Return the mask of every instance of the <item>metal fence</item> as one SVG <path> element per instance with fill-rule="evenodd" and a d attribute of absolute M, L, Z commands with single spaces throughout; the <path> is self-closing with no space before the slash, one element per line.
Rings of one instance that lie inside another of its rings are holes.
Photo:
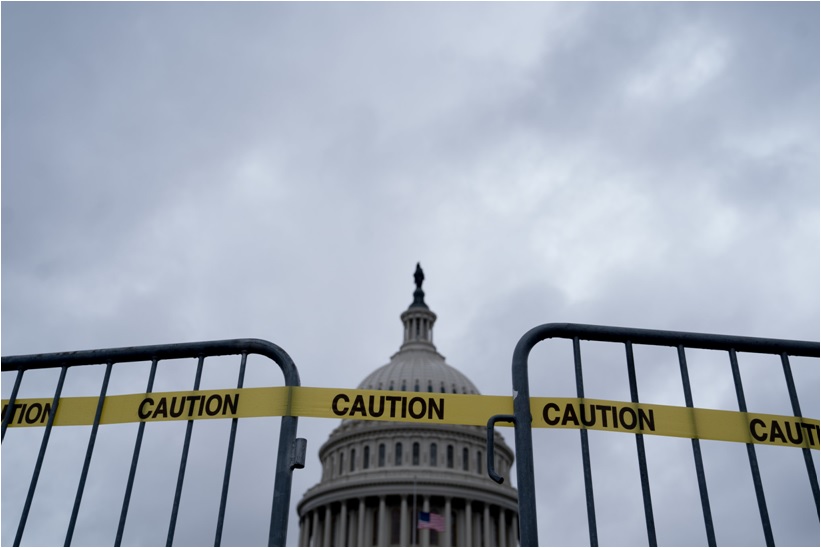
<path fill-rule="evenodd" d="M 676 347 L 686 407 L 694 408 L 685 349 L 705 349 L 727 351 L 740 412 L 748 412 L 739 367 L 737 353 L 774 354 L 780 358 L 793 412 L 796 417 L 802 416 L 789 359 L 790 356 L 819 357 L 819 342 L 785 340 L 587 325 L 551 323 L 535 327 L 522 336 L 514 350 L 512 365 L 514 416 L 494 416 L 488 425 L 489 431 L 497 420 L 514 422 L 519 498 L 520 542 L 522 546 L 538 546 L 538 540 L 529 382 L 528 377 L 528 360 L 531 350 L 541 341 L 553 338 L 572 339 L 577 398 L 584 398 L 580 340 L 618 343 L 624 346 L 631 401 L 639 404 L 633 345 Z M 651 546 L 657 546 L 655 526 L 643 436 L 635 433 L 636 445 L 648 541 Z M 598 537 L 587 429 L 580 430 L 590 546 L 598 546 Z M 699 441 L 693 438 L 692 448 L 707 540 L 710 546 L 717 545 Z M 748 442 L 747 451 L 763 531 L 767 546 L 775 545 L 754 445 Z M 819 516 L 819 485 L 810 449 L 802 449 L 816 510 Z M 491 462 L 488 469 L 493 477 Z"/>
<path fill-rule="evenodd" d="M 94 350 L 85 351 L 2 357 L 2 372 L 17 371 L 10 399 L 2 420 L 2 439 L 15 410 L 15 403 L 24 373 L 30 370 L 59 368 L 59 378 L 49 411 L 33 473 L 14 541 L 14 546 L 19 546 L 24 533 L 66 376 L 69 367 L 105 364 L 105 371 L 74 503 L 65 538 L 65 545 L 70 546 L 76 524 L 113 366 L 139 362 L 151 362 L 146 394 L 152 392 L 158 365 L 165 361 L 186 358 L 196 358 L 198 363 L 192 390 L 199 391 L 204 362 L 207 357 L 231 355 L 241 355 L 237 388 L 243 388 L 248 354 L 256 354 L 269 358 L 278 364 L 283 373 L 286 386 L 299 386 L 300 382 L 296 367 L 288 354 L 273 343 L 256 339 L 229 340 Z M 283 416 L 281 422 L 268 542 L 270 546 L 284 546 L 286 540 L 293 469 L 304 467 L 305 439 L 296 439 L 297 427 L 297 416 Z M 138 429 L 114 545 L 120 546 L 126 521 L 137 469 L 146 422 L 140 422 Z M 173 543 L 194 420 L 188 420 L 179 468 L 167 536 L 167 547 Z M 238 418 L 232 418 L 215 537 L 215 546 L 220 546 L 229 486 Z"/>

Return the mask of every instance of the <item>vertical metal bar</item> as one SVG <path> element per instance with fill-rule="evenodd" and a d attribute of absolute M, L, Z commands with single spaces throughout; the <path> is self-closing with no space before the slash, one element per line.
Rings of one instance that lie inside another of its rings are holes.
<path fill-rule="evenodd" d="M 589 453 L 588 432 L 583 427 L 580 431 L 585 486 L 590 544 L 592 546 L 598 546 L 596 519 L 595 510 L 592 477 L 592 471 Z M 579 338 L 573 336 L 573 344 L 576 384 L 577 390 L 577 397 L 583 401 L 584 395 L 583 380 Z"/>
<path fill-rule="evenodd" d="M 224 476 L 217 523 L 214 546 L 220 546 L 224 520 L 233 456 L 238 419 L 234 418 L 232 421 L 225 467 Z M 247 359 L 247 352 L 243 352 L 242 355 L 238 378 L 237 387 L 239 389 L 243 388 L 244 378 Z"/>
<path fill-rule="evenodd" d="M 699 439 L 695 438 L 691 439 L 701 502 L 706 533 L 709 546 L 713 547 L 717 546 L 710 505 Z M 677 348 L 686 406 L 690 409 L 694 407 L 692 398 L 690 382 L 684 347 L 680 344 Z"/>
<path fill-rule="evenodd" d="M 274 492 L 268 544 L 270 546 L 285 546 L 286 542 L 293 467 L 291 466 L 298 421 L 296 416 L 282 416 L 275 477 Z"/>
<path fill-rule="evenodd" d="M 527 370 L 529 352 L 538 341 L 533 335 L 535 330 L 531 330 L 518 341 L 513 354 L 511 371 L 514 414 L 516 419 L 514 432 L 517 463 L 517 482 L 519 505 L 519 544 L 524 547 L 539 546 L 537 521 L 534 465 L 532 435 L 532 417 L 530 406 L 529 380 Z"/>
<path fill-rule="evenodd" d="M 166 546 L 172 546 L 181 495 L 184 479 L 192 430 L 194 420 L 187 421 L 186 431 L 178 476 L 167 538 Z M 203 368 L 204 356 L 198 357 L 198 362 L 193 391 L 199 390 L 200 382 Z"/>
<path fill-rule="evenodd" d="M 802 413 L 800 407 L 796 389 L 787 353 L 781 353 L 781 360 L 784 372 L 793 412 L 796 417 L 802 417 Z M 821 513 L 819 513 L 819 485 L 811 452 L 809 448 L 805 447 L 802 449 L 809 480 L 815 503 L 818 517 L 821 518 Z"/>
<path fill-rule="evenodd" d="M 657 543 L 648 471 L 647 468 L 645 448 L 643 441 L 643 434 L 640 433 L 635 435 L 643 498 L 645 516 L 649 546 L 657 546 Z M 632 402 L 638 404 L 639 402 L 637 386 L 637 381 L 632 344 L 629 340 L 625 344 L 626 357 L 631 398 Z"/>
<path fill-rule="evenodd" d="M 14 546 L 19 546 L 21 541 L 30 509 L 46 451 L 50 435 L 60 398 L 67 370 L 67 366 L 63 365 L 61 370 L 51 407 L 47 424 L 45 428 L 28 493 L 23 509 L 14 542 Z"/>
<path fill-rule="evenodd" d="M 2 432 L 0 435 L 0 443 L 5 435 L 8 424 L 14 412 L 14 407 L 16 403 L 16 400 L 22 377 L 25 371 L 24 369 L 20 369 L 16 377 L 10 399 L 2 420 Z"/>
<path fill-rule="evenodd" d="M 774 539 L 767 509 L 765 496 L 754 446 L 752 443 L 746 443 L 747 449 L 760 516 L 767 546 L 775 546 Z M 740 411 L 745 414 L 747 410 L 736 352 L 733 348 L 729 352 L 732 372 Z"/>
<path fill-rule="evenodd" d="M 105 400 L 111 373 L 112 363 L 110 360 L 106 366 L 104 377 L 94 419 L 81 474 L 69 523 L 65 540 L 64 546 L 70 546 L 74 531 L 78 515 L 94 447 L 97 433 Z"/>
<path fill-rule="evenodd" d="M 134 481 L 145 427 L 145 422 L 140 422 L 139 425 L 130 469 L 116 536 L 114 546 L 117 547 L 121 546 L 122 539 L 129 506 Z M 146 393 L 152 393 L 158 360 L 154 358 L 151 365 Z"/>

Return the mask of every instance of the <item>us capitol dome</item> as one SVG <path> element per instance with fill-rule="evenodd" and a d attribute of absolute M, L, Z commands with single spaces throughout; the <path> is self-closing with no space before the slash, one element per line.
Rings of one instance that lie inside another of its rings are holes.
<path fill-rule="evenodd" d="M 518 546 L 517 491 L 506 484 L 498 485 L 488 477 L 486 469 L 486 428 L 475 426 L 351 420 L 343 420 L 319 450 L 322 472 L 321 481 L 307 490 L 297 507 L 299 518 L 299 544 L 306 546 Z M 432 393 L 480 394 L 475 385 L 461 372 L 448 364 L 433 344 L 432 329 L 437 317 L 425 303 L 422 285 L 424 274 L 417 263 L 413 303 L 400 315 L 404 328 L 403 343 L 387 364 L 373 371 L 359 384 L 358 389 Z M 496 471 L 504 477 L 509 477 L 514 453 L 497 432 L 495 442 Z"/>

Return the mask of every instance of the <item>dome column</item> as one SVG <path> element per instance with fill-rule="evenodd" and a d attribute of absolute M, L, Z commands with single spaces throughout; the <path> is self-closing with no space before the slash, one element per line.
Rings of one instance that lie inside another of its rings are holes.
<path fill-rule="evenodd" d="M 426 528 L 421 531 L 421 545 L 424 547 L 430 547 L 430 529 Z M 430 511 L 430 498 L 427 494 L 423 498 L 423 503 L 422 512 L 429 513 Z M 418 521 L 417 526 L 418 528 Z"/>
<path fill-rule="evenodd" d="M 484 546 L 482 535 L 483 533 L 482 514 L 477 511 L 473 521 L 473 528 L 472 533 L 473 541 L 475 546 Z M 479 502 L 480 505 L 484 503 Z"/>
<path fill-rule="evenodd" d="M 500 508 L 499 527 L 499 540 L 500 546 L 508 546 L 508 540 L 506 518 L 507 511 L 503 508 Z"/>
<path fill-rule="evenodd" d="M 473 546 L 472 536 L 473 528 L 472 503 L 470 500 L 466 500 L 465 513 L 465 533 L 464 537 L 465 541 L 464 546 Z"/>
<path fill-rule="evenodd" d="M 491 546 L 494 544 L 491 540 L 491 531 L 490 510 L 490 506 L 488 503 L 484 503 L 483 516 L 483 522 L 484 530 L 483 534 L 484 538 L 484 546 Z"/>
<path fill-rule="evenodd" d="M 336 545 L 341 546 L 347 546 L 347 527 L 348 523 L 347 508 L 347 501 L 343 500 L 341 503 L 340 515 L 339 517 L 338 540 L 336 541 Z"/>
<path fill-rule="evenodd" d="M 330 504 L 326 504 L 324 512 L 323 529 L 323 535 L 322 546 L 331 546 L 332 517 Z"/>
<path fill-rule="evenodd" d="M 402 494 L 400 509 L 400 545 L 405 546 L 409 546 L 410 544 L 408 504 L 407 496 Z"/>
<path fill-rule="evenodd" d="M 357 540 L 356 525 L 355 518 L 355 509 L 350 508 L 348 512 L 347 525 L 347 534 L 344 546 L 356 546 Z"/>
<path fill-rule="evenodd" d="M 387 510 L 386 509 L 386 498 L 384 494 L 379 497 L 378 518 L 378 533 L 377 544 L 384 547 L 387 543 L 386 534 L 386 526 L 385 528 Z"/>
<path fill-rule="evenodd" d="M 365 546 L 365 502 L 364 497 L 360 497 L 359 500 L 357 516 L 358 523 L 357 532 L 357 546 Z"/>
<path fill-rule="evenodd" d="M 302 519 L 300 525 L 300 531 L 299 546 L 307 546 L 307 539 L 309 538 L 311 513 L 306 513 Z"/>
<path fill-rule="evenodd" d="M 318 514 L 319 510 L 313 510 L 311 513 L 311 532 L 308 538 L 308 546 L 315 546 L 319 543 L 317 537 L 319 534 L 319 516 Z"/>
<path fill-rule="evenodd" d="M 453 526 L 451 516 L 451 497 L 447 496 L 445 498 L 445 532 L 444 530 L 445 543 L 439 543 L 445 546 L 451 546 L 453 537 L 452 532 L 452 528 Z"/>

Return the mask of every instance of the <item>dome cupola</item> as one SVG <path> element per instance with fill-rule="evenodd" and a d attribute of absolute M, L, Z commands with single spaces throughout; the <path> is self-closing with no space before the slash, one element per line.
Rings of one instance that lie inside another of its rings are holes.
<path fill-rule="evenodd" d="M 433 342 L 433 326 L 437 317 L 424 301 L 425 294 L 422 288 L 424 274 L 418 262 L 414 277 L 416 286 L 413 303 L 400 315 L 404 328 L 404 338 L 399 350 L 391 358 L 390 362 L 369 374 L 359 385 L 358 389 L 392 390 L 418 392 L 433 392 L 467 394 L 478 394 L 476 387 L 465 375 L 445 362 L 445 357 L 438 352 Z"/>
<path fill-rule="evenodd" d="M 435 351 L 435 347 L 433 347 L 433 325 L 436 320 L 436 314 L 431 311 L 424 300 L 424 292 L 422 289 L 422 284 L 424 280 L 424 274 L 419 263 L 417 263 L 414 277 L 416 288 L 413 295 L 414 299 L 406 311 L 402 313 L 401 317 L 404 327 L 404 339 L 402 349 L 406 348 L 411 345 L 427 345 Z"/>

